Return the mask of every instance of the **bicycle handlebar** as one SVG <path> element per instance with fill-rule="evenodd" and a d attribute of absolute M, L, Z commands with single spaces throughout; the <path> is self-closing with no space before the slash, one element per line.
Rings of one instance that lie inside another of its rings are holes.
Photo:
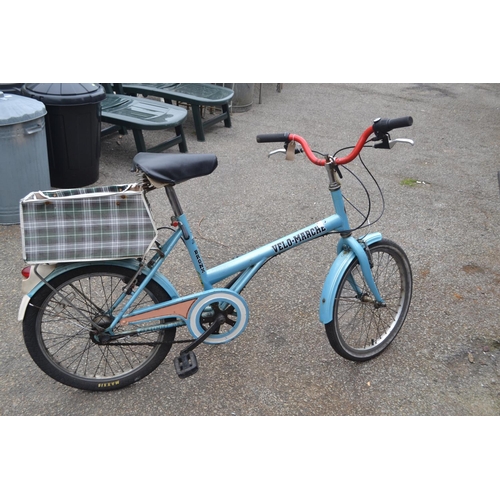
<path fill-rule="evenodd" d="M 374 121 L 374 124 L 367 128 L 362 134 L 352 152 L 348 156 L 333 159 L 337 165 L 345 164 L 354 160 L 359 154 L 369 137 L 374 133 L 378 135 L 387 133 L 393 129 L 407 127 L 412 125 L 413 121 L 412 116 L 408 116 L 392 119 L 383 119 L 379 118 Z M 317 158 L 310 148 L 306 140 L 297 135 L 288 133 L 276 133 L 274 134 L 261 134 L 256 137 L 257 143 L 262 143 L 283 142 L 287 143 L 292 141 L 297 142 L 301 145 L 306 155 L 311 162 L 322 167 L 326 164 L 326 158 Z"/>
<path fill-rule="evenodd" d="M 257 135 L 256 140 L 258 143 L 262 143 L 285 142 L 289 140 L 288 138 L 290 134 L 288 133 L 276 133 L 274 134 L 263 134 Z"/>
<path fill-rule="evenodd" d="M 413 124 L 413 120 L 411 116 L 392 119 L 385 119 L 379 118 L 375 120 L 373 125 L 373 129 L 375 133 L 386 133 L 394 129 L 399 128 L 409 127 Z"/>

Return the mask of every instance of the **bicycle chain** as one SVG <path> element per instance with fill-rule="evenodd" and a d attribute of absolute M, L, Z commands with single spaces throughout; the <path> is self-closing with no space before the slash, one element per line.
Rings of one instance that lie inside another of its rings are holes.
<path fill-rule="evenodd" d="M 189 343 L 193 342 L 192 338 L 191 340 L 178 340 L 163 342 L 114 342 L 112 341 L 108 343 L 104 343 L 101 345 L 110 346 L 141 346 L 139 345 L 154 346 L 159 345 L 168 344 Z"/>

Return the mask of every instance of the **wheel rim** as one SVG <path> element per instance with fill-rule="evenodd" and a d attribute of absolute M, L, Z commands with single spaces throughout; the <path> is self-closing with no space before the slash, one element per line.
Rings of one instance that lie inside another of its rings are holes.
<path fill-rule="evenodd" d="M 116 342 L 102 343 L 97 339 L 95 326 L 96 318 L 103 318 L 103 326 L 111 320 L 106 314 L 122 291 L 126 277 L 112 274 L 101 275 L 96 273 L 61 284 L 54 292 L 50 293 L 42 306 L 44 314 L 37 317 L 37 331 L 38 341 L 45 352 L 48 360 L 59 369 L 76 378 L 110 383 L 127 375 L 132 375 L 146 365 L 159 350 L 164 336 L 163 332 L 151 332 L 135 337 L 125 337 Z M 146 288 L 133 306 L 134 308 L 145 307 L 159 302 Z M 158 323 L 147 323 L 154 327 Z M 66 301 L 70 302 L 73 306 L 68 305 Z M 139 341 L 143 345 L 136 345 Z M 150 343 L 157 345 L 144 345 Z"/>
<path fill-rule="evenodd" d="M 405 281 L 405 274 L 401 260 L 397 258 L 387 249 L 373 249 L 371 253 L 373 264 L 372 272 L 379 291 L 385 302 L 385 307 L 379 307 L 373 299 L 371 292 L 363 277 L 361 269 L 357 260 L 352 266 L 349 274 L 354 280 L 359 290 L 355 291 L 347 278 L 342 283 L 336 303 L 337 310 L 335 315 L 340 341 L 345 349 L 359 355 L 366 353 L 372 353 L 383 349 L 397 333 L 404 317 L 409 297 L 408 285 Z"/>

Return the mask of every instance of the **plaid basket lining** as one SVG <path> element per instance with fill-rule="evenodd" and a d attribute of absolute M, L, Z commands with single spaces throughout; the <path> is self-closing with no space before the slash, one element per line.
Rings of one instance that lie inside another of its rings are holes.
<path fill-rule="evenodd" d="M 108 187 L 85 190 L 66 190 L 63 195 L 56 191 L 43 193 L 52 197 L 47 200 L 32 200 L 23 202 L 21 211 L 25 260 L 31 263 L 42 263 L 112 259 L 142 256 L 149 248 L 156 237 L 156 231 L 142 193 L 138 191 L 120 192 L 118 188 L 114 194 Z M 91 193 L 102 192 L 102 196 L 72 199 L 67 196 Z"/>

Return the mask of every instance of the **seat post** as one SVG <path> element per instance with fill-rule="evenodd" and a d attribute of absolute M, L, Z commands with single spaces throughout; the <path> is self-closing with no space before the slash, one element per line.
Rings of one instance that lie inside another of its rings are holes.
<path fill-rule="evenodd" d="M 165 191 L 166 193 L 174 213 L 174 215 L 176 218 L 181 216 L 183 214 L 183 210 L 182 209 L 173 185 L 166 185 L 165 187 Z"/>

